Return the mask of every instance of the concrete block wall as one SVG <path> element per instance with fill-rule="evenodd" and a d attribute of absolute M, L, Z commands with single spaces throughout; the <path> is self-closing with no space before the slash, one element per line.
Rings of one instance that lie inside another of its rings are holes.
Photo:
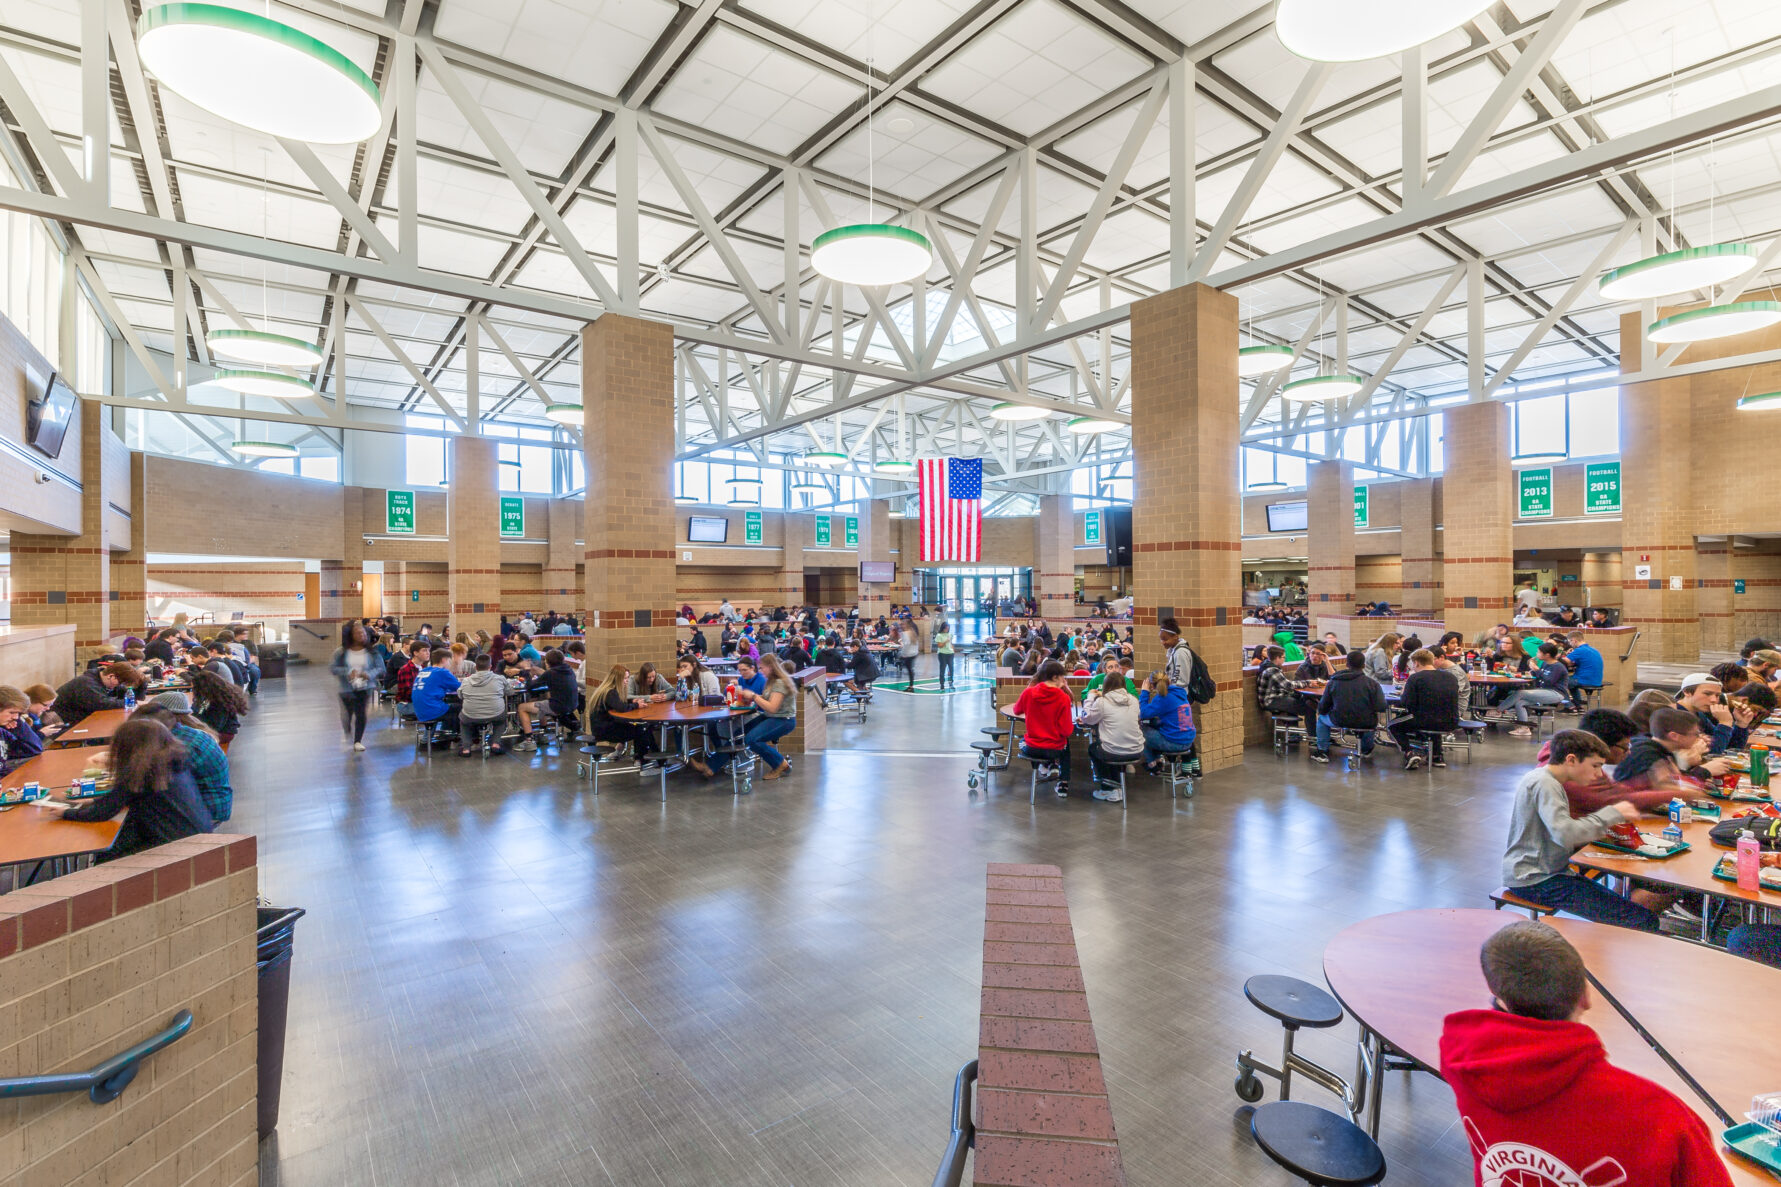
<path fill-rule="evenodd" d="M 1308 467 L 1308 597 L 1314 608 L 1341 612 L 1351 608 L 1355 599 L 1355 534 L 1353 504 L 1354 470 L 1352 463 L 1344 461 L 1312 462 Z"/>
<path fill-rule="evenodd" d="M 1467 637 L 1506 618 L 1513 599 L 1511 522 L 1515 495 L 1515 475 L 1509 464 L 1508 407 L 1499 402 L 1483 402 L 1452 406 L 1445 411 L 1446 490 L 1464 492 L 1464 497 L 1445 500 L 1443 511 L 1443 618 L 1450 629 L 1461 630 Z"/>
<path fill-rule="evenodd" d="M 139 1074 L 116 1101 L 96 1106 L 83 1093 L 0 1101 L 0 1187 L 95 1184 L 209 1183 L 240 1186 L 257 1182 L 257 982 L 255 942 L 257 878 L 254 837 L 210 833 L 14 891 L 0 899 L 0 1066 L 10 1075 L 88 1068 L 165 1028 L 180 1008 L 192 1011 L 191 1032 L 141 1063 Z"/>

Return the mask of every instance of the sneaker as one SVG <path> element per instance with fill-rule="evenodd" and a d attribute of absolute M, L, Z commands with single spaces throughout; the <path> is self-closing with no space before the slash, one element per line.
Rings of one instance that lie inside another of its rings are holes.
<path fill-rule="evenodd" d="M 1528 738 L 1532 736 L 1532 730 L 1529 726 L 1523 725 L 1518 725 L 1508 730 L 1508 736 L 1519 738 Z"/>
<path fill-rule="evenodd" d="M 1404 770 L 1416 770 L 1421 768 L 1423 764 L 1423 759 L 1419 754 L 1411 753 L 1405 756 L 1403 767 Z"/>
<path fill-rule="evenodd" d="M 461 748 L 457 751 L 460 757 L 471 757 L 477 752 L 470 748 Z"/>
<path fill-rule="evenodd" d="M 1664 917 L 1679 920 L 1697 928 L 1702 922 L 1702 917 L 1697 912 L 1679 904 L 1674 904 L 1664 912 Z"/>
<path fill-rule="evenodd" d="M 354 742 L 352 749 L 356 752 L 363 752 L 366 748 L 363 742 Z"/>
<path fill-rule="evenodd" d="M 1055 792 L 1058 798 L 1068 798 L 1070 794 L 1069 786 L 1060 780 L 1055 786 Z"/>
<path fill-rule="evenodd" d="M 506 748 L 498 743 L 490 744 L 488 753 L 492 756 L 498 756 L 506 753 Z"/>
<path fill-rule="evenodd" d="M 1312 761 L 1324 764 L 1328 764 L 1330 760 L 1330 751 L 1313 748 L 1309 752 L 1309 756 Z"/>
<path fill-rule="evenodd" d="M 1123 802 L 1123 794 L 1117 786 L 1109 787 L 1101 787 L 1097 786 L 1093 792 L 1093 798 L 1105 802 Z"/>
<path fill-rule="evenodd" d="M 1448 765 L 1444 757 L 1439 758 L 1435 758 L 1432 760 L 1430 765 L 1435 768 L 1447 768 Z"/>
<path fill-rule="evenodd" d="M 528 735 L 521 738 L 512 748 L 516 752 L 521 752 L 525 753 L 534 752 L 538 749 L 536 741 Z"/>

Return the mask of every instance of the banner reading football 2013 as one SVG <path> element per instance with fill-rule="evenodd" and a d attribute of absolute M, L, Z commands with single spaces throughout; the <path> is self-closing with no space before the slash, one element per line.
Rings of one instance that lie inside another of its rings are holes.
<path fill-rule="evenodd" d="M 948 561 L 975 563 L 980 562 L 983 479 L 982 460 L 974 458 L 922 459 L 917 463 L 921 537 L 921 558 L 923 562 Z"/>
<path fill-rule="evenodd" d="M 1519 519 L 1548 518 L 1553 516 L 1552 471 L 1550 467 L 1517 470 L 1519 492 L 1518 515 Z"/>
<path fill-rule="evenodd" d="M 1618 513 L 1622 510 L 1621 493 L 1621 463 L 1617 462 L 1591 463 L 1586 466 L 1586 491 L 1585 514 L 1603 514 Z"/>

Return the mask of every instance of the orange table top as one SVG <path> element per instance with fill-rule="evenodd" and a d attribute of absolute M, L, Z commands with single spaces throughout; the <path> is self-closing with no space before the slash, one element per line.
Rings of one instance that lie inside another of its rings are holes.
<path fill-rule="evenodd" d="M 1745 1046 L 1726 1060 L 1709 1031 L 1725 1024 L 1717 1011 L 1688 1010 L 1689 1001 L 1726 971 L 1723 961 L 1743 965 L 1768 980 L 1751 998 L 1719 1000 L 1767 1001 L 1781 988 L 1781 972 L 1660 936 L 1577 920 L 1547 919 L 1577 948 L 1591 974 L 1687 1071 L 1713 1100 L 1704 1100 L 1601 992 L 1582 1020 L 1596 1031 L 1614 1064 L 1659 1084 L 1690 1106 L 1716 1136 L 1727 1127 L 1711 1105 L 1718 1101 L 1737 1119 L 1749 1098 L 1742 1084 L 1775 1065 Z M 1461 1009 L 1488 1008 L 1491 1000 L 1477 957 L 1486 937 L 1521 917 L 1512 913 L 1486 910 L 1436 909 L 1406 911 L 1369 918 L 1340 932 L 1326 947 L 1323 966 L 1327 983 L 1348 1012 L 1420 1064 L 1439 1071 L 1439 1041 L 1446 1015 Z M 1721 1149 L 1735 1184 L 1775 1183 L 1765 1172 Z M 1695 1053 L 1695 1064 L 1681 1058 L 1677 1047 Z M 1725 1037 L 1742 1042 L 1748 1027 Z M 1734 1068 L 1741 1059 L 1755 1068 Z"/>
<path fill-rule="evenodd" d="M 126 711 L 121 708 L 94 712 L 69 729 L 62 732 L 49 742 L 48 746 L 53 748 L 76 747 L 107 743 L 127 717 Z"/>
<path fill-rule="evenodd" d="M 613 717 L 654 724 L 695 724 L 706 723 L 744 714 L 749 711 L 728 706 L 701 706 L 691 702 L 664 701 L 653 703 L 631 710 L 613 713 Z"/>
<path fill-rule="evenodd" d="M 1677 856 L 1655 860 L 1622 854 L 1590 845 L 1574 854 L 1572 860 L 1576 865 L 1640 879 L 1649 882 L 1686 889 L 1730 900 L 1781 907 L 1781 892 L 1769 890 L 1743 891 L 1736 883 L 1717 880 L 1711 875 L 1720 859 L 1733 854 L 1733 850 L 1716 847 L 1710 842 L 1710 831 L 1717 821 L 1697 816 L 1693 821 L 1680 827 L 1691 849 Z M 1643 832 L 1661 832 L 1669 822 L 1654 816 L 1642 816 L 1638 823 Z M 1727 801 L 1722 804 L 1722 816 L 1728 819 L 1738 814 L 1732 809 L 1746 807 Z"/>
<path fill-rule="evenodd" d="M 111 847 L 122 824 L 119 820 L 84 823 L 63 821 L 53 812 L 29 804 L 0 808 L 0 866 L 101 852 Z M 46 751 L 0 779 L 0 789 L 10 796 L 33 779 L 48 788 L 52 796 L 63 800 L 68 783 L 90 765 L 104 758 L 104 751 L 77 747 Z"/>

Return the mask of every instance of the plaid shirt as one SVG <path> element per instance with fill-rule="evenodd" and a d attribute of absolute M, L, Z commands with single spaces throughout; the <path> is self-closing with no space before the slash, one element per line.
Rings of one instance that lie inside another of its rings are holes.
<path fill-rule="evenodd" d="M 410 703 L 412 699 L 412 690 L 419 669 L 411 659 L 403 665 L 398 672 L 396 680 L 396 699 L 402 703 Z"/>
<path fill-rule="evenodd" d="M 187 748 L 187 766 L 194 778 L 200 798 L 216 824 L 226 822 L 232 814 L 232 790 L 227 759 L 217 742 L 209 734 L 183 724 L 175 724 L 171 732 Z"/>
<path fill-rule="evenodd" d="M 1278 664 L 1269 663 L 1258 670 L 1256 682 L 1256 696 L 1258 706 L 1265 711 L 1296 701 L 1294 693 L 1295 683 Z"/>

